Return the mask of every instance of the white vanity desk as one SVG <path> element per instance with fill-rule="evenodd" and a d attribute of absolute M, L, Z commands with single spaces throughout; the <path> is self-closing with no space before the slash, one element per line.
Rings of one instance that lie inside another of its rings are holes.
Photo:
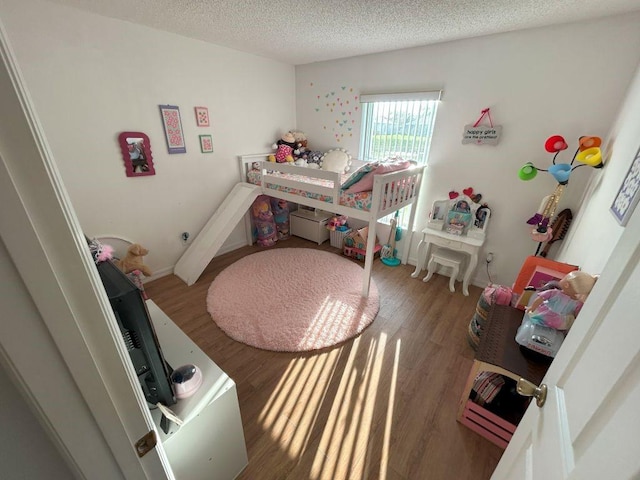
<path fill-rule="evenodd" d="M 489 209 L 473 202 L 469 197 L 462 195 L 452 200 L 443 200 L 434 202 L 427 227 L 422 230 L 422 238 L 418 246 L 418 256 L 415 270 L 410 277 L 417 278 L 425 267 L 426 262 L 431 258 L 433 247 L 440 247 L 465 254 L 468 258 L 463 276 L 463 292 L 464 296 L 469 296 L 468 287 L 470 278 L 478 263 L 478 253 L 485 241 L 485 234 L 490 214 Z M 446 230 L 455 231 L 450 226 L 450 212 L 457 212 L 456 207 L 462 202 L 469 206 L 469 213 L 471 217 L 471 223 L 460 233 L 450 233 Z M 423 278 L 425 282 L 429 280 L 433 271 Z M 480 214 L 476 214 L 480 210 Z"/>

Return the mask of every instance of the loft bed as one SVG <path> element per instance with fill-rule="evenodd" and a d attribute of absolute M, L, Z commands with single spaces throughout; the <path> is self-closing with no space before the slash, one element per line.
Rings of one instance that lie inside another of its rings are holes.
<path fill-rule="evenodd" d="M 389 173 L 373 175 L 373 188 L 368 192 L 348 193 L 340 188 L 350 174 L 342 174 L 334 172 L 267 161 L 269 154 L 255 154 L 239 156 L 242 182 L 259 185 L 263 194 L 282 199 L 301 205 L 368 222 L 369 231 L 366 252 L 374 252 L 377 220 L 407 206 L 411 207 L 406 244 L 401 259 L 403 264 L 407 263 L 411 238 L 415 217 L 415 204 L 418 197 L 425 166 L 411 166 L 410 168 Z M 363 298 L 368 296 L 374 254 L 366 253 L 365 260 L 362 293 Z M 248 243 L 253 242 L 249 217 L 245 216 Z"/>

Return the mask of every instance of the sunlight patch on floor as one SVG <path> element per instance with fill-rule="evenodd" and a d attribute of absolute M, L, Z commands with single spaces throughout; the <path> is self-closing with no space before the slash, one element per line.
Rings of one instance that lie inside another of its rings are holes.
<path fill-rule="evenodd" d="M 314 355 L 305 354 L 290 361 L 259 416 L 259 421 L 275 443 L 299 464 L 304 463 L 309 480 L 333 479 L 344 472 L 349 472 L 349 478 L 364 480 L 377 479 L 384 480 L 390 468 L 389 455 L 392 439 L 393 421 L 401 343 L 399 338 L 391 349 L 385 332 L 365 341 L 360 336 L 347 345 Z M 327 301 L 322 314 L 331 314 L 340 308 Z M 380 378 L 386 378 L 385 384 L 381 384 Z"/>
<path fill-rule="evenodd" d="M 399 338 L 396 343 L 391 380 L 389 387 L 389 396 L 385 422 L 385 427 L 384 431 L 383 444 L 380 461 L 380 473 L 379 480 L 385 480 L 389 465 L 389 456 L 393 417 L 395 401 L 395 396 L 398 374 L 398 367 L 400 358 L 401 342 Z"/>
<path fill-rule="evenodd" d="M 363 328 L 361 327 L 369 321 L 364 313 L 363 314 L 365 305 L 357 309 L 339 299 L 333 298 L 328 295 L 323 301 L 303 337 L 300 341 L 298 347 L 316 344 L 318 339 L 342 339 L 347 338 Z"/>
<path fill-rule="evenodd" d="M 319 411 L 325 399 L 326 389 L 329 383 L 326 379 L 320 380 L 324 377 L 333 375 L 339 355 L 337 350 L 324 354 L 320 354 L 311 359 L 305 358 L 295 359 L 290 362 L 286 370 L 261 413 L 259 419 L 265 429 L 278 444 L 293 458 L 297 458 L 306 450 L 309 437 Z"/>

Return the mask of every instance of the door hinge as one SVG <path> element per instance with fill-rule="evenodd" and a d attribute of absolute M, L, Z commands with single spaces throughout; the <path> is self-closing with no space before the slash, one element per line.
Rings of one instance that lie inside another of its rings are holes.
<path fill-rule="evenodd" d="M 135 445 L 135 449 L 139 457 L 143 457 L 156 446 L 157 442 L 156 434 L 154 430 L 151 430 L 137 441 Z"/>

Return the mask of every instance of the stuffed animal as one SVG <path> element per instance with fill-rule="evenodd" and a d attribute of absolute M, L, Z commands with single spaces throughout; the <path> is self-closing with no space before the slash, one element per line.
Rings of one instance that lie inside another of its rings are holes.
<path fill-rule="evenodd" d="M 298 145 L 298 147 L 303 147 L 306 151 L 307 145 L 307 138 L 305 133 L 301 131 L 293 130 L 292 130 L 288 133 L 291 133 L 294 137 L 295 141 Z"/>
<path fill-rule="evenodd" d="M 278 240 L 284 240 L 289 238 L 290 234 L 289 209 L 288 201 L 281 199 L 271 198 L 271 207 L 276 225 L 277 235 Z"/>
<path fill-rule="evenodd" d="M 113 247 L 107 244 L 101 243 L 98 239 L 93 239 L 89 241 L 89 248 L 95 263 L 98 264 L 105 261 L 112 259 L 114 251 Z"/>
<path fill-rule="evenodd" d="M 276 150 L 275 154 L 269 155 L 268 160 L 272 162 L 284 163 L 287 162 L 294 162 L 293 152 L 296 147 L 295 138 L 291 132 L 287 132 L 282 136 L 283 137 L 271 146 Z"/>
<path fill-rule="evenodd" d="M 331 231 L 344 231 L 348 230 L 347 221 L 348 217 L 344 216 L 337 216 L 330 219 L 327 225 L 327 229 Z"/>
<path fill-rule="evenodd" d="M 289 132 L 294 136 L 296 146 L 293 152 L 294 159 L 296 160 L 301 158 L 306 160 L 304 155 L 307 150 L 307 139 L 305 133 L 300 131 L 293 130 Z"/>
<path fill-rule="evenodd" d="M 127 253 L 124 259 L 118 260 L 115 263 L 117 267 L 125 273 L 128 274 L 136 270 L 138 270 L 147 277 L 151 276 L 152 274 L 151 270 L 143 263 L 143 256 L 147 255 L 149 251 L 139 244 L 135 243 L 128 248 Z"/>
<path fill-rule="evenodd" d="M 271 207 L 271 197 L 264 195 L 259 195 L 253 203 L 251 209 L 253 223 L 255 227 L 258 245 L 268 247 L 275 245 L 278 239 L 276 222 Z"/>
<path fill-rule="evenodd" d="M 307 162 L 307 167 L 311 168 L 320 169 L 322 166 L 322 162 L 323 152 L 319 151 L 305 151 L 303 156 Z"/>

